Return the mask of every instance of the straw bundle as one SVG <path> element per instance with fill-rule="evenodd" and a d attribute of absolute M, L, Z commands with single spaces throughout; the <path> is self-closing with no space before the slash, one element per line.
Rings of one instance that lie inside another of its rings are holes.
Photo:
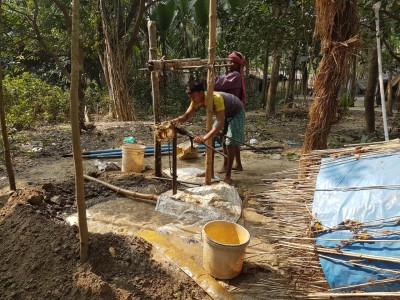
<path fill-rule="evenodd" d="M 349 57 L 353 54 L 359 38 L 356 35 L 358 27 L 358 22 L 356 1 L 330 1 L 320 0 L 316 2 L 317 17 L 314 36 L 321 38 L 321 53 L 322 57 L 315 80 L 314 87 L 314 100 L 310 108 L 309 116 L 310 118 L 305 138 L 303 153 L 307 153 L 314 149 L 327 149 L 327 138 L 330 132 L 332 126 L 339 118 L 339 107 L 337 98 L 341 85 L 345 82 L 349 67 Z"/>

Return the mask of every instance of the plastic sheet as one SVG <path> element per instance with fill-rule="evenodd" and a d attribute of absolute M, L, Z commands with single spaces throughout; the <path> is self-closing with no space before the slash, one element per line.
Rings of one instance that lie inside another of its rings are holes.
<path fill-rule="evenodd" d="M 346 156 L 338 158 L 323 158 L 317 179 L 312 212 L 324 228 L 333 228 L 341 224 L 356 224 L 362 222 L 363 226 L 344 227 L 328 231 L 318 235 L 316 245 L 334 249 L 343 252 L 347 251 L 364 255 L 371 255 L 380 256 L 380 259 L 368 259 L 351 257 L 340 254 L 320 254 L 320 262 L 329 285 L 338 292 L 357 290 L 369 292 L 383 292 L 398 291 L 400 287 L 400 263 L 387 261 L 400 259 L 400 227 L 399 223 L 400 217 L 400 179 L 398 170 L 400 163 L 400 151 L 389 154 L 370 154 L 362 156 Z"/>
<path fill-rule="evenodd" d="M 189 225 L 203 225 L 212 220 L 225 220 L 235 222 L 239 220 L 242 210 L 242 202 L 238 193 L 234 187 L 224 183 L 216 184 L 186 189 L 185 191 L 179 191 L 175 196 L 169 192 L 159 196 L 156 207 L 156 211 L 176 216 L 179 223 Z M 193 169 L 194 178 L 198 169 Z M 190 180 L 190 177 L 186 176 L 184 180 Z M 183 177 L 178 175 L 179 180 Z M 196 178 L 204 180 L 205 178 Z"/>

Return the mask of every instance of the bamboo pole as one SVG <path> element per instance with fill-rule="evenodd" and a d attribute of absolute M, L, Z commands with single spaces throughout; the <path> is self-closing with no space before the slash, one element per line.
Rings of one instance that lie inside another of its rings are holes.
<path fill-rule="evenodd" d="M 359 284 L 350 285 L 342 287 L 334 288 L 330 290 L 334 292 L 346 289 L 354 289 L 367 286 L 378 284 L 389 283 L 400 281 L 400 278 L 388 278 L 390 279 L 374 280 L 370 282 Z"/>
<path fill-rule="evenodd" d="M 124 189 L 121 188 L 103 181 L 88 175 L 83 175 L 85 180 L 93 181 L 99 183 L 112 190 L 123 195 L 131 197 L 138 199 L 146 200 L 150 200 L 154 203 L 158 200 L 158 196 L 156 195 L 150 194 L 146 194 L 134 192 Z"/>
<path fill-rule="evenodd" d="M 177 70 L 181 70 L 195 68 L 199 69 L 202 68 L 217 68 L 226 67 L 231 65 L 230 60 L 226 58 L 221 59 L 219 58 L 214 60 L 214 63 L 210 65 L 208 59 L 192 58 L 187 59 L 182 59 L 162 60 L 152 59 L 148 61 L 148 68 L 143 70 L 155 71 L 170 70 L 172 71 Z"/>
<path fill-rule="evenodd" d="M 216 56 L 216 0 L 210 0 L 209 17 L 209 37 L 208 60 L 208 65 L 212 66 L 214 64 Z M 212 129 L 213 113 L 213 103 L 214 81 L 214 70 L 211 66 L 209 69 L 208 67 L 207 86 L 206 109 L 207 113 L 206 122 L 206 128 L 208 132 Z M 213 140 L 209 139 L 206 143 L 209 147 L 207 147 L 206 154 L 206 166 L 205 183 L 209 186 L 211 183 L 214 171 L 213 151 L 209 148 L 213 146 Z"/>
<path fill-rule="evenodd" d="M 400 263 L 400 258 L 396 257 L 382 256 L 371 255 L 367 254 L 359 253 L 348 251 L 338 251 L 334 249 L 318 247 L 316 249 L 317 252 L 322 253 L 338 255 L 346 256 L 354 258 L 369 260 L 383 261 L 387 262 Z"/>
<path fill-rule="evenodd" d="M 378 58 L 379 83 L 381 100 L 382 114 L 384 129 L 385 142 L 389 140 L 389 136 L 387 122 L 386 106 L 385 102 L 384 89 L 383 79 L 382 62 L 382 58 L 380 36 L 379 15 L 379 10 L 381 6 L 381 1 L 379 1 L 373 5 L 373 9 L 375 13 L 376 31 L 377 50 Z"/>
<path fill-rule="evenodd" d="M 177 170 L 177 135 L 176 130 L 174 130 L 174 134 L 172 140 L 173 140 L 172 155 L 172 191 L 173 195 L 176 195 L 177 193 L 177 177 L 178 179 Z"/>
<path fill-rule="evenodd" d="M 159 78 L 159 71 L 151 71 L 151 77 L 152 91 L 153 105 L 154 123 L 156 127 L 161 121 L 160 101 Z M 153 60 L 157 58 L 157 52 L 156 29 L 156 25 L 154 21 L 148 21 L 149 45 L 149 59 Z M 161 147 L 161 141 L 158 141 L 154 136 L 154 156 L 155 172 L 155 176 L 162 177 L 162 170 Z"/>
<path fill-rule="evenodd" d="M 70 97 L 70 118 L 72 135 L 73 153 L 75 172 L 75 192 L 78 214 L 78 219 L 80 242 L 80 261 L 83 262 L 87 261 L 89 249 L 89 238 L 86 214 L 86 206 L 84 192 L 83 163 L 82 163 L 80 138 L 79 117 L 79 98 L 78 100 L 79 78 L 81 67 L 79 64 L 80 60 L 79 57 L 84 54 L 79 51 L 79 35 L 80 17 L 79 13 L 80 7 L 80 0 L 72 0 L 72 16 L 71 61 L 71 74 Z"/>
<path fill-rule="evenodd" d="M 400 292 L 374 292 L 358 293 L 354 293 L 348 292 L 350 293 L 311 293 L 304 297 L 306 299 L 327 299 L 340 298 L 344 299 L 355 298 L 366 298 L 373 299 L 373 297 L 387 297 L 393 299 L 398 299 L 399 296 L 400 298 Z M 303 297 L 299 297 L 297 298 L 301 298 Z"/>

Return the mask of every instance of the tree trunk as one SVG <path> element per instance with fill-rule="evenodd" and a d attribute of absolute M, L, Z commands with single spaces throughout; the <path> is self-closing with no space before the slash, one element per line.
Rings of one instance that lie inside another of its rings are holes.
<path fill-rule="evenodd" d="M 357 72 L 357 56 L 353 56 L 352 58 L 351 67 L 351 74 L 348 86 L 348 92 L 350 99 L 351 102 L 349 106 L 352 107 L 354 107 L 354 103 L 356 98 L 356 92 Z"/>
<path fill-rule="evenodd" d="M 301 88 L 304 99 L 306 99 L 308 95 L 308 72 L 307 63 L 305 60 L 302 64 L 302 84 Z M 314 80 L 315 82 L 315 79 Z"/>
<path fill-rule="evenodd" d="M 393 111 L 392 106 L 393 108 L 392 96 L 393 98 L 392 90 L 393 86 L 391 82 L 393 76 L 391 71 L 389 74 L 387 87 L 386 92 L 386 103 L 385 107 L 386 109 L 386 115 L 389 117 L 393 116 Z"/>
<path fill-rule="evenodd" d="M 272 66 L 271 77 L 268 94 L 266 110 L 267 115 L 270 115 L 275 114 L 275 104 L 277 96 L 277 89 L 279 81 L 279 73 L 281 54 L 281 46 L 280 44 L 275 47 L 275 48 L 273 56 L 273 61 Z"/>
<path fill-rule="evenodd" d="M 308 153 L 312 150 L 323 149 L 327 149 L 327 140 L 332 126 L 338 119 L 338 102 L 337 98 L 340 87 L 345 82 L 348 71 L 348 58 L 354 51 L 357 40 L 356 36 L 358 20 L 356 1 L 336 1 L 316 0 L 316 6 L 317 16 L 315 33 L 321 37 L 321 49 L 322 59 L 320 63 L 318 72 L 315 79 L 313 103 L 310 108 L 308 126 L 306 131 L 304 144 L 303 153 Z"/>
<path fill-rule="evenodd" d="M 262 108 L 265 108 L 267 104 L 269 85 L 268 75 L 269 63 L 269 51 L 266 51 L 264 62 L 263 75 L 262 95 Z"/>
<path fill-rule="evenodd" d="M 82 263 L 88 260 L 88 231 L 86 215 L 86 207 L 84 195 L 84 188 L 83 165 L 82 161 L 80 140 L 79 119 L 79 103 L 78 94 L 80 78 L 80 61 L 79 38 L 79 14 L 80 0 L 73 0 L 72 5 L 73 12 L 72 13 L 72 31 L 71 54 L 71 61 L 72 65 L 71 70 L 70 105 L 71 109 L 71 127 L 72 131 L 73 153 L 75 172 L 75 190 L 78 214 L 78 220 L 80 239 L 80 259 Z"/>
<path fill-rule="evenodd" d="M 111 45 L 106 45 L 105 50 L 105 66 L 102 68 L 106 67 L 108 76 L 112 99 L 114 106 L 117 121 L 130 121 L 134 120 L 134 113 L 133 108 L 131 104 L 127 81 L 127 72 L 126 68 L 127 62 L 122 49 L 112 49 Z"/>
<path fill-rule="evenodd" d="M 0 67 L 0 116 L 1 128 L 2 138 L 4 150 L 4 159 L 6 167 L 9 180 L 10 190 L 16 191 L 16 185 L 14 173 L 12 164 L 10 147 L 7 130 L 5 109 L 3 89 L 3 78 L 1 64 Z M 2 0 L 0 0 L 0 44 L 2 43 L 3 37 L 3 17 L 2 4 Z"/>
<path fill-rule="evenodd" d="M 378 63 L 377 50 L 376 46 L 372 46 L 374 47 L 370 51 L 370 59 L 368 73 L 368 81 L 366 90 L 364 98 L 365 116 L 365 126 L 366 132 L 371 134 L 375 132 L 375 111 L 374 106 L 376 91 L 378 75 Z"/>
<path fill-rule="evenodd" d="M 294 90 L 296 78 L 296 63 L 298 54 L 298 50 L 299 50 L 297 45 L 295 45 L 292 52 L 291 63 L 290 72 L 289 76 L 288 83 L 287 91 L 285 101 L 287 104 L 289 101 L 293 101 L 294 97 Z"/>
<path fill-rule="evenodd" d="M 98 39 L 100 43 L 99 52 L 100 59 L 110 93 L 112 101 L 114 105 L 116 119 L 119 121 L 130 121 L 134 120 L 134 112 L 129 93 L 127 81 L 127 67 L 128 57 L 131 52 L 139 31 L 145 9 L 145 0 L 121 1 L 113 1 L 97 0 L 97 6 L 100 13 L 98 25 Z"/>

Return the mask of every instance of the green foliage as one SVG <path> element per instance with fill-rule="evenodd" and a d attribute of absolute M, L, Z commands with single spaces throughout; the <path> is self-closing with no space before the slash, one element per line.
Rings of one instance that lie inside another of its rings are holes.
<path fill-rule="evenodd" d="M 209 18 L 208 16 L 209 12 L 209 1 L 199 0 L 192 0 L 190 4 L 193 10 L 193 14 L 195 22 L 201 27 L 203 27 L 207 26 Z"/>
<path fill-rule="evenodd" d="M 255 124 L 255 127 L 260 127 L 260 126 L 264 127 L 266 124 L 266 120 L 265 116 L 263 117 L 258 118 L 258 119 Z"/>
<path fill-rule="evenodd" d="M 378 135 L 378 133 L 372 133 L 374 134 L 370 134 L 362 135 L 362 136 L 360 140 L 360 143 L 367 143 L 378 142 L 383 140 L 383 137 Z"/>
<path fill-rule="evenodd" d="M 168 118 L 171 116 L 175 116 L 184 112 L 187 108 L 190 102 L 189 101 L 185 91 L 186 91 L 184 74 L 176 72 L 170 72 L 172 73 L 167 73 L 163 76 L 160 87 L 161 99 L 161 109 L 162 115 Z"/>
<path fill-rule="evenodd" d="M 290 160 L 295 160 L 299 159 L 299 158 L 298 154 L 294 153 L 287 153 L 286 156 L 287 159 Z"/>
<path fill-rule="evenodd" d="M 152 15 L 152 19 L 156 21 L 157 25 L 157 29 L 161 31 L 162 35 L 163 33 L 164 35 L 169 28 L 173 20 L 175 8 L 175 2 L 172 0 L 170 0 L 165 3 L 158 3 L 154 10 Z"/>
<path fill-rule="evenodd" d="M 343 141 L 342 137 L 338 136 L 333 136 L 335 137 L 329 137 L 328 142 L 327 141 L 328 148 L 335 149 L 335 148 L 339 148 L 343 147 Z"/>
<path fill-rule="evenodd" d="M 18 129 L 27 129 L 40 122 L 52 123 L 63 122 L 67 121 L 69 116 L 69 94 L 56 86 L 51 86 L 33 75 L 25 72 L 18 76 L 14 77 L 7 75 L 4 79 L 4 94 L 6 105 L 6 119 L 9 126 Z"/>
<path fill-rule="evenodd" d="M 246 91 L 247 103 L 245 108 L 247 109 L 245 110 L 256 110 L 261 108 L 262 104 L 262 98 L 263 94 L 257 90 L 252 89 L 248 87 L 247 86 Z"/>
<path fill-rule="evenodd" d="M 90 112 L 90 113 L 103 114 L 107 114 L 109 111 L 109 104 L 111 100 L 110 99 L 109 95 L 108 90 L 103 88 L 95 81 L 90 81 L 87 85 L 85 89 L 85 104 L 88 108 Z"/>
<path fill-rule="evenodd" d="M 352 99 L 348 93 L 344 93 L 339 96 L 339 105 L 341 112 L 347 112 L 350 106 L 352 106 L 354 103 L 354 99 Z"/>

